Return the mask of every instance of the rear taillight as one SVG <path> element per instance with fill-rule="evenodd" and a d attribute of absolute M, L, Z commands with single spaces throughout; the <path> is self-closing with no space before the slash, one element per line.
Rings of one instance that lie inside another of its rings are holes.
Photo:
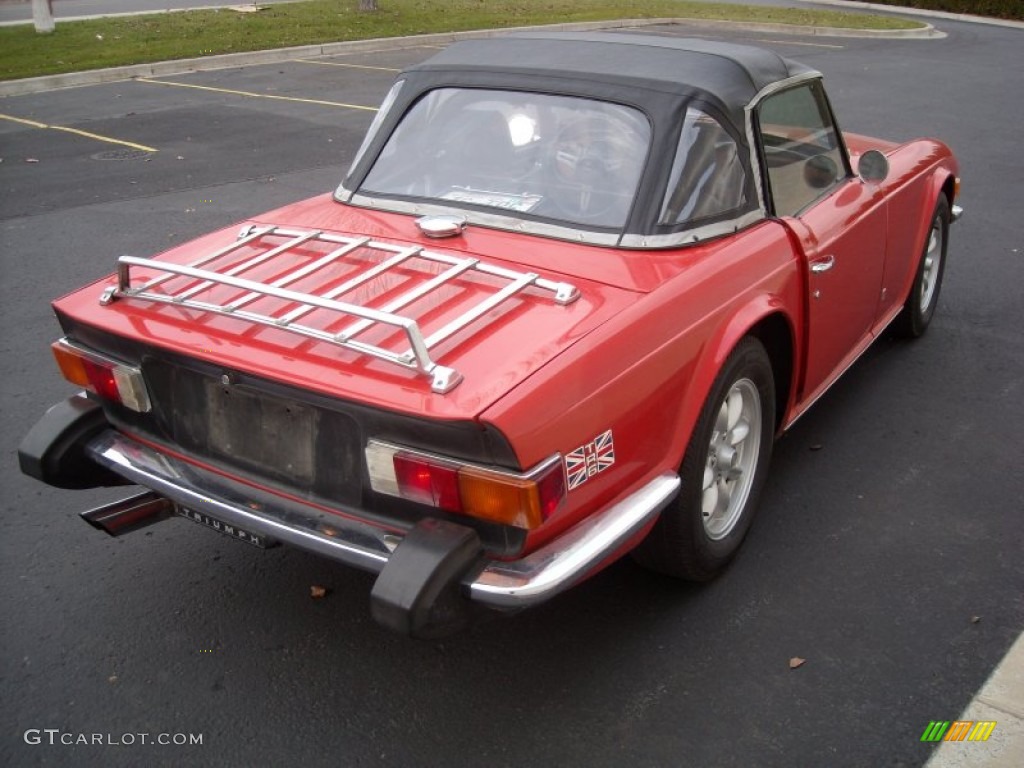
<path fill-rule="evenodd" d="M 149 411 L 151 406 L 147 390 L 140 369 L 78 346 L 64 338 L 52 344 L 53 354 L 64 377 L 69 381 L 107 400 L 121 404 L 132 410 L 144 413 Z"/>
<path fill-rule="evenodd" d="M 377 492 L 436 507 L 445 511 L 526 529 L 537 528 L 561 507 L 566 497 L 566 485 L 561 456 L 556 454 L 526 473 L 507 472 L 465 463 L 371 439 L 365 451 L 372 488 Z"/>

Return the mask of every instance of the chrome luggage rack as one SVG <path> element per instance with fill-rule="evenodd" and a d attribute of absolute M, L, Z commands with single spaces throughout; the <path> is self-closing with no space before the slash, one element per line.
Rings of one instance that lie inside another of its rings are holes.
<path fill-rule="evenodd" d="M 129 256 L 118 258 L 117 285 L 105 288 L 100 301 L 104 306 L 119 298 L 143 299 L 242 319 L 327 342 L 402 366 L 431 378 L 431 391 L 443 394 L 451 391 L 463 380 L 461 373 L 436 363 L 430 356 L 430 350 L 513 296 L 531 286 L 553 294 L 554 303 L 566 306 L 579 298 L 579 291 L 571 284 L 547 280 L 534 273 L 509 270 L 468 257 L 451 256 L 415 246 L 401 246 L 364 238 L 274 226 L 248 226 L 241 230 L 236 241 L 186 265 Z M 504 280 L 508 283 L 425 338 L 414 317 L 395 314 L 401 309 L 471 270 Z M 447 267 L 438 274 L 376 308 L 341 301 L 337 298 L 415 257 Z M 287 289 L 289 285 L 334 263 L 362 248 L 380 252 L 383 259 L 320 295 Z M 315 241 L 337 246 L 267 284 L 242 277 L 245 272 Z M 376 324 L 390 325 L 405 332 L 410 349 L 399 353 L 354 337 Z M 355 321 L 336 333 L 301 324 L 298 320 L 319 308 L 354 317 Z M 195 297 L 218 284 L 238 288 L 243 294 L 226 303 L 216 303 Z M 262 314 L 243 307 L 263 297 L 275 297 L 288 302 L 280 314 Z M 233 252 L 251 245 L 258 253 L 219 271 L 214 262 L 228 259 Z M 131 284 L 132 266 L 163 273 L 134 288 Z M 158 292 L 152 289 L 176 277 L 191 278 L 181 290 Z M 257 243 L 261 238 L 285 240 L 276 245 Z"/>

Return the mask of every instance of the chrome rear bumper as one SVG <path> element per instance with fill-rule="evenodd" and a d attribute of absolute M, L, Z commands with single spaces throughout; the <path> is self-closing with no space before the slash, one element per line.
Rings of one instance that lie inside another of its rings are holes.
<path fill-rule="evenodd" d="M 206 514 L 225 524 L 305 549 L 351 566 L 378 573 L 383 572 L 408 532 L 379 527 L 298 501 L 264 491 L 165 454 L 113 430 L 106 430 L 86 443 L 85 452 L 96 463 L 186 509 Z M 482 566 L 472 568 L 461 579 L 462 593 L 474 601 L 497 609 L 517 609 L 543 602 L 583 579 L 656 518 L 677 493 L 681 482 L 676 474 L 661 474 L 622 500 L 593 515 L 543 547 L 516 561 L 484 560 Z M 111 506 L 85 513 L 86 520 L 116 535 L 118 511 Z M 142 526 L 138 505 L 129 505 L 132 530 Z M 154 504 L 152 523 L 168 517 Z"/>

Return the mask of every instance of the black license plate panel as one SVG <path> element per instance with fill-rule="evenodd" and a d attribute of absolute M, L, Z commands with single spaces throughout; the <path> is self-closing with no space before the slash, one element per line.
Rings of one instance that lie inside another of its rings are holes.
<path fill-rule="evenodd" d="M 206 386 L 207 435 L 211 452 L 242 466 L 293 484 L 307 487 L 314 482 L 317 412 L 308 406 L 208 380 Z"/>

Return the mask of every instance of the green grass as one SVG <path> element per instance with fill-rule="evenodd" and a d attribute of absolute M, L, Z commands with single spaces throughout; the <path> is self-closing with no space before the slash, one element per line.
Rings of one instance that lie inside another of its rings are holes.
<path fill-rule="evenodd" d="M 230 10 L 185 12 L 58 23 L 54 34 L 39 36 L 31 25 L 0 28 L 0 80 L 5 80 L 149 62 L 340 41 L 346 41 L 417 34 L 608 19 L 677 17 L 876 29 L 918 28 L 919 23 L 887 17 L 837 12 L 659 0 L 380 0 L 377 13 L 358 12 L 358 0 L 314 0 L 269 6 L 258 13 L 238 13 Z"/>

